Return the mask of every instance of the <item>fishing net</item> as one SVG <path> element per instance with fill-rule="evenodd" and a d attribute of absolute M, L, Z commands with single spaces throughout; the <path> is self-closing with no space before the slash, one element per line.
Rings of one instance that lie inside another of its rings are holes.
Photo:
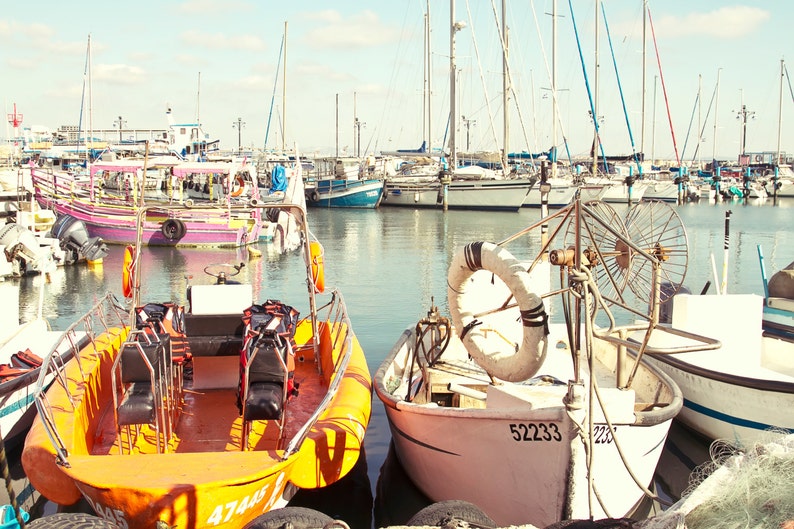
<path fill-rule="evenodd" d="M 794 529 L 794 435 L 770 432 L 768 441 L 739 451 L 727 443 L 715 442 L 711 448 L 711 461 L 696 469 L 690 478 L 690 485 L 680 501 L 667 510 L 642 524 L 642 529 L 758 529 L 767 528 Z"/>

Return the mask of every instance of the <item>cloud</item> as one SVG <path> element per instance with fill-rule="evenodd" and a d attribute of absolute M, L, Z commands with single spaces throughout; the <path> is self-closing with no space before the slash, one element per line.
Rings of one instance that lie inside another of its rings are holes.
<path fill-rule="evenodd" d="M 236 17 L 242 12 L 253 10 L 253 6 L 248 2 L 237 0 L 226 0 L 222 1 L 214 0 L 190 0 L 179 4 L 176 8 L 178 12 L 184 15 L 189 15 L 206 16 L 209 14 L 227 14 L 234 13 Z"/>
<path fill-rule="evenodd" d="M 100 64 L 93 65 L 91 73 L 93 81 L 97 81 L 115 85 L 138 85 L 143 83 L 146 79 L 146 73 L 142 68 L 123 64 Z"/>
<path fill-rule="evenodd" d="M 657 34 L 666 37 L 678 37 L 690 35 L 704 35 L 729 39 L 740 37 L 753 33 L 765 22 L 771 18 L 770 12 L 760 8 L 747 6 L 731 6 L 704 13 L 691 13 L 683 16 L 665 15 L 653 23 Z"/>
<path fill-rule="evenodd" d="M 306 42 L 312 47 L 320 49 L 330 48 L 343 49 L 351 49 L 376 46 L 395 41 L 399 37 L 399 33 L 396 29 L 383 24 L 376 13 L 366 10 L 346 18 L 336 11 L 326 10 L 309 14 L 305 17 L 318 21 L 320 25 L 306 33 Z"/>
<path fill-rule="evenodd" d="M 260 38 L 254 35 L 234 35 L 230 36 L 220 33 L 208 34 L 208 33 L 195 30 L 192 30 L 181 33 L 180 40 L 184 43 L 192 47 L 206 48 L 214 50 L 223 49 L 254 51 L 260 51 L 266 48 L 264 41 Z"/>

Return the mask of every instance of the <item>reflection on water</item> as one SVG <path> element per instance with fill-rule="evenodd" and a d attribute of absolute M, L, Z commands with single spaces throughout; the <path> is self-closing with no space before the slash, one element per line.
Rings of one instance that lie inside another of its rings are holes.
<path fill-rule="evenodd" d="M 516 214 L 432 210 L 424 211 L 385 207 L 377 210 L 348 211 L 325 209 L 309 209 L 309 221 L 312 232 L 325 246 L 326 285 L 339 287 L 345 299 L 352 322 L 373 374 L 403 330 L 425 315 L 432 300 L 445 312 L 447 264 L 458 247 L 475 240 L 499 241 L 540 219 L 538 209 L 525 209 Z M 790 229 L 790 210 L 784 202 L 777 204 L 687 204 L 675 208 L 686 228 L 689 245 L 688 268 L 684 283 L 696 294 L 709 281 L 712 294 L 721 280 L 713 270 L 722 271 L 725 212 L 731 210 L 728 289 L 732 293 L 763 293 L 756 245 L 762 245 L 768 275 L 794 261 L 794 233 Z M 390 454 L 390 432 L 383 407 L 375 396 L 372 415 L 365 441 L 366 457 L 350 478 L 327 490 L 301 492 L 294 502 L 314 503 L 330 514 L 339 513 L 355 529 L 405 522 L 427 501 L 413 487 Z M 202 270 L 211 263 L 245 263 L 240 279 L 253 281 L 256 299 L 305 300 L 305 291 L 291 291 L 284 279 L 303 258 L 297 253 L 281 256 L 268 251 L 266 243 L 260 243 L 261 257 L 250 261 L 246 249 L 198 249 L 146 248 L 142 254 L 144 277 L 142 283 L 143 299 L 185 301 L 186 282 L 200 283 L 213 281 Z M 112 246 L 102 265 L 92 268 L 81 265 L 57 269 L 45 287 L 43 312 L 55 328 L 65 328 L 107 290 L 120 294 L 123 246 Z M 708 459 L 708 444 L 694 439 L 689 431 L 676 427 L 670 434 L 657 481 L 660 492 L 674 499 L 686 486 L 691 467 Z M 39 277 L 20 278 L 20 313 L 25 320 L 33 316 L 38 308 Z M 612 205 L 622 215 L 627 206 Z M 309 307 L 294 304 L 304 315 Z"/>

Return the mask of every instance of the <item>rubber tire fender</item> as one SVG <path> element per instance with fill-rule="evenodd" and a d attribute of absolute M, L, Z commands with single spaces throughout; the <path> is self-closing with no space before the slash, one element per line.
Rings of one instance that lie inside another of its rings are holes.
<path fill-rule="evenodd" d="M 164 221 L 161 226 L 161 232 L 165 238 L 171 241 L 179 241 L 186 233 L 186 227 L 183 221 L 171 218 Z"/>
<path fill-rule="evenodd" d="M 103 518 L 85 513 L 57 513 L 32 520 L 25 524 L 27 528 L 34 529 L 120 529 L 119 525 Z"/>
<path fill-rule="evenodd" d="M 289 527 L 292 529 L 321 529 L 327 524 L 333 521 L 333 518 L 325 514 L 310 508 L 291 506 L 273 510 L 259 516 L 247 524 L 243 529 L 279 529 L 283 527 Z"/>
<path fill-rule="evenodd" d="M 447 500 L 434 503 L 418 511 L 406 524 L 408 526 L 444 526 L 453 520 L 463 521 L 477 526 L 494 528 L 498 525 L 478 507 L 470 502 L 459 500 Z"/>

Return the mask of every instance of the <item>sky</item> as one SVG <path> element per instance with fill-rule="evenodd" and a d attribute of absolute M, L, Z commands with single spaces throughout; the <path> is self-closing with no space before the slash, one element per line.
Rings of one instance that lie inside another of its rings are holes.
<path fill-rule="evenodd" d="M 296 148 L 301 153 L 354 154 L 420 147 L 429 121 L 431 145 L 437 149 L 449 139 L 451 2 L 447 0 L 297 1 L 212 0 L 111 2 L 40 0 L 32 10 L 25 2 L 7 2 L 0 16 L 0 88 L 7 115 L 16 107 L 24 127 L 81 126 L 96 129 L 129 129 L 165 129 L 167 107 L 177 123 L 199 122 L 223 148 Z M 740 152 L 784 151 L 794 155 L 794 104 L 788 76 L 781 74 L 781 63 L 794 55 L 794 41 L 791 37 L 794 4 L 788 0 L 740 3 L 721 0 L 647 0 L 646 39 L 643 47 L 643 0 L 505 0 L 510 89 L 507 115 L 509 151 L 543 152 L 556 143 L 562 156 L 588 156 L 593 140 L 592 109 L 596 109 L 605 154 L 618 155 L 644 152 L 647 158 L 689 161 L 720 159 L 735 160 Z M 494 150 L 504 145 L 502 48 L 497 28 L 502 18 L 502 0 L 454 0 L 455 20 L 466 23 L 455 35 L 457 150 Z M 426 18 L 430 29 L 430 53 L 424 51 Z M 788 75 L 794 74 L 794 66 L 784 62 Z M 554 92 L 559 112 L 554 120 Z M 14 136 L 7 123 L 4 137 Z M 429 111 L 423 104 L 429 92 Z"/>

